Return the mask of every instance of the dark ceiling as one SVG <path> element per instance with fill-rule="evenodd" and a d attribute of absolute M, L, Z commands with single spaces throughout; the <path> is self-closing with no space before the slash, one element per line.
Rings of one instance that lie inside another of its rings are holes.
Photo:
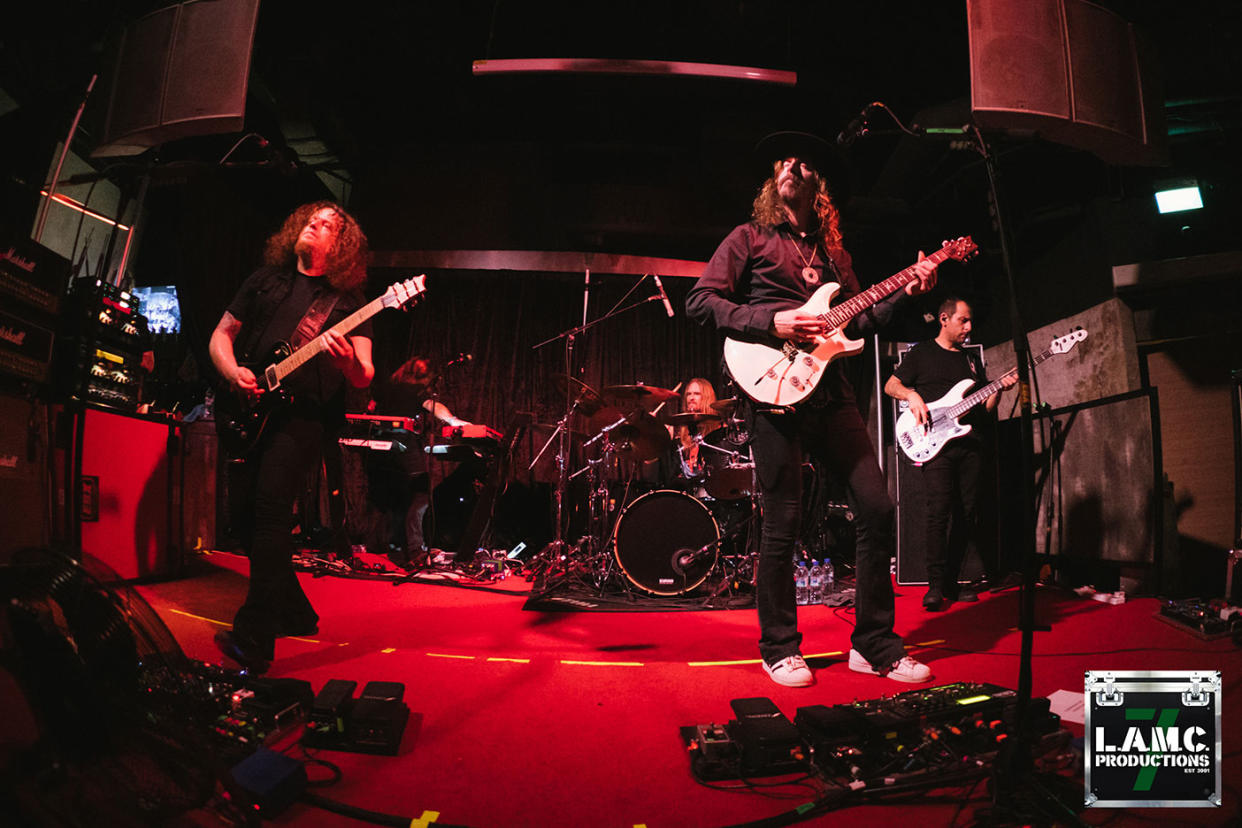
<path fill-rule="evenodd" d="M 728 228 L 744 218 L 761 173 L 750 154 L 756 139 L 773 129 L 808 129 L 832 138 L 866 103 L 879 100 L 907 124 L 959 125 L 969 118 L 970 75 L 965 2 L 648 1 L 622 3 L 416 2 L 265 2 L 259 7 L 246 126 L 280 150 L 272 169 L 254 171 L 252 187 L 315 191 L 325 177 L 348 183 L 349 206 L 363 218 L 377 249 L 539 249 L 590 250 L 705 259 Z M 1183 174 L 1217 188 L 1216 200 L 1230 208 L 1200 227 L 1118 234 L 1105 257 L 1120 261 L 1232 248 L 1240 198 L 1236 156 L 1242 124 L 1242 3 L 1111 0 L 1102 4 L 1139 25 L 1155 43 L 1169 107 L 1171 166 L 1157 170 L 1113 167 L 1086 153 L 1038 140 L 995 137 L 1019 249 L 1038 255 L 1070 234 L 1091 202 L 1112 202 L 1104 223 L 1124 224 L 1126 199 L 1150 196 L 1152 181 Z M 906 138 L 881 114 L 871 121 L 875 132 L 852 147 L 854 197 L 845 212 L 853 247 L 898 246 L 902 257 L 944 235 L 987 231 L 990 209 L 978 154 L 954 148 L 947 140 Z M 87 76 L 101 67 L 104 39 L 159 4 L 134 0 L 51 0 L 6 11 L 0 84 L 23 107 L 48 111 L 46 139 L 60 136 Z M 694 78 L 586 76 L 475 76 L 472 61 L 521 57 L 576 57 L 669 60 L 754 66 L 796 71 L 797 87 Z M 137 160 L 148 169 L 172 163 L 211 167 L 237 135 L 181 141 Z M 89 117 L 80 143 L 96 140 Z"/>

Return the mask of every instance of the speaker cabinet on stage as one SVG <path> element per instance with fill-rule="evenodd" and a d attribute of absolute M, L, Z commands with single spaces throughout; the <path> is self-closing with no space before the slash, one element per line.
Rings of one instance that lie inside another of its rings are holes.
<path fill-rule="evenodd" d="M 131 155 L 172 140 L 193 136 L 242 130 L 253 40 L 259 0 L 190 0 L 151 12 L 128 26 L 122 36 L 111 81 L 103 139 L 93 156 Z"/>
<path fill-rule="evenodd" d="M 81 552 L 105 563 L 125 579 L 169 577 L 178 573 L 181 566 L 181 511 L 179 426 L 166 419 L 86 407 L 80 411 L 80 472 L 77 476 L 81 543 Z"/>
<path fill-rule="evenodd" d="M 1048 140 L 1093 152 L 1108 163 L 1158 165 L 1167 162 L 1167 139 L 1162 90 L 1151 48 L 1134 26 L 1114 13 L 1084 0 L 967 0 L 972 112 L 975 122 L 983 128 L 1036 132 Z"/>
<path fill-rule="evenodd" d="M 49 498 L 50 494 L 46 406 L 42 401 L 0 394 L 0 558 L 24 547 L 44 547 L 49 542 Z"/>

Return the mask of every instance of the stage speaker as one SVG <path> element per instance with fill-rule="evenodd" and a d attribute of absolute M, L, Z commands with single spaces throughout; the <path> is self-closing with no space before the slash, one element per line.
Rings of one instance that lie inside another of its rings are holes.
<path fill-rule="evenodd" d="M 111 80 L 102 142 L 91 155 L 96 157 L 130 155 L 172 140 L 199 135 L 240 131 L 243 127 L 252 46 L 259 5 L 258 0 L 191 0 L 149 13 L 128 26 L 121 36 Z"/>
<path fill-rule="evenodd" d="M 82 441 L 78 482 L 81 499 L 80 521 L 81 551 L 105 563 L 124 579 L 169 577 L 178 573 L 181 566 L 180 452 L 178 427 L 165 420 L 91 408 L 81 410 Z"/>
<path fill-rule="evenodd" d="M 1093 152 L 1108 163 L 1156 165 L 1167 163 L 1167 139 L 1161 83 L 1150 44 L 1133 25 L 1111 11 L 1084 0 L 1026 0 L 1020 4 L 1004 0 L 967 0 L 972 116 L 980 128 L 1034 132 L 1053 142 Z"/>
<path fill-rule="evenodd" d="M 50 478 L 49 474 L 46 405 L 40 401 L 0 393 L 0 511 L 0 555 L 5 557 L 23 547 L 45 547 L 49 539 L 49 510 Z"/>
<path fill-rule="evenodd" d="M 898 585 L 926 585 L 928 582 L 922 535 L 925 530 L 926 510 L 925 489 L 920 480 L 919 468 L 898 451 L 896 460 L 897 494 L 897 557 L 896 578 Z M 974 544 L 969 544 L 959 575 L 960 583 L 982 579 L 985 573 L 978 550 Z M 989 531 L 990 522 L 981 517 L 979 532 Z M 954 528 L 950 520 L 950 533 Z"/>

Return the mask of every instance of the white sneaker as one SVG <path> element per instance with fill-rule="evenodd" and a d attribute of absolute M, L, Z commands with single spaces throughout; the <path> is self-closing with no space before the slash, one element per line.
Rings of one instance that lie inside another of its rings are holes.
<path fill-rule="evenodd" d="M 773 665 L 763 662 L 763 667 L 775 683 L 790 687 L 805 687 L 813 685 L 815 681 L 814 676 L 801 655 L 794 655 L 785 658 Z"/>
<path fill-rule="evenodd" d="M 849 669 L 858 672 L 874 675 L 880 675 L 898 681 L 909 683 L 920 683 L 932 679 L 932 673 L 929 667 L 917 661 L 908 655 L 893 663 L 889 669 L 883 673 L 877 670 L 859 653 L 852 648 L 849 655 Z"/>

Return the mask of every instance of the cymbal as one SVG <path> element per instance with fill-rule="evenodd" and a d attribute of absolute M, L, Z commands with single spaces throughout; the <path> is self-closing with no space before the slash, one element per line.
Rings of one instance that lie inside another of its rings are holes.
<path fill-rule="evenodd" d="M 603 401 L 599 394 L 587 384 L 571 376 L 561 373 L 553 374 L 553 379 L 559 393 L 563 396 L 571 395 L 575 397 L 574 409 L 588 416 L 593 415 L 602 406 Z"/>
<path fill-rule="evenodd" d="M 535 422 L 530 424 L 530 428 L 536 431 L 542 432 L 545 434 L 555 431 L 558 427 L 558 423 L 543 423 Z M 577 427 L 570 427 L 568 430 L 571 437 L 576 440 L 581 440 L 588 436 L 586 432 Z"/>
<path fill-rule="evenodd" d="M 732 414 L 736 408 L 738 403 L 738 398 L 730 398 L 720 399 L 710 404 L 710 408 L 726 417 Z"/>
<path fill-rule="evenodd" d="M 624 416 L 625 422 L 613 426 L 609 432 L 609 441 L 619 455 L 636 460 L 646 460 L 658 458 L 671 442 L 667 429 L 651 414 L 640 409 L 636 409 Z"/>
<path fill-rule="evenodd" d="M 607 399 L 618 402 L 630 401 L 645 405 L 649 404 L 654 405 L 674 399 L 678 397 L 678 392 L 674 390 L 638 384 L 633 385 L 620 385 L 608 386 L 604 388 L 604 394 Z"/>
<path fill-rule="evenodd" d="M 675 426 L 686 425 L 686 426 L 695 425 L 707 421 L 718 423 L 721 419 L 720 415 L 711 413 L 695 412 L 685 412 L 674 414 L 663 414 L 661 418 L 665 423 Z"/>

